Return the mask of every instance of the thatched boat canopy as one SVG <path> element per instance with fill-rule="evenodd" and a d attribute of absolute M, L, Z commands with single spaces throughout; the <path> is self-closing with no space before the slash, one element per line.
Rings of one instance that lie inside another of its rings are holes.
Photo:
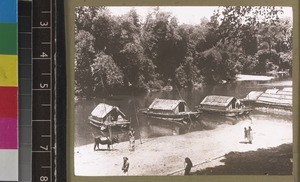
<path fill-rule="evenodd" d="M 232 102 L 233 101 L 237 101 L 237 99 L 235 97 L 225 96 L 210 95 L 210 96 L 205 97 L 201 103 L 199 104 L 203 106 L 205 105 L 210 106 L 216 106 L 225 107 L 229 106 Z"/>
<path fill-rule="evenodd" d="M 280 90 L 278 89 L 274 88 L 272 89 L 268 89 L 264 92 L 270 94 L 274 94 L 278 92 Z"/>
<path fill-rule="evenodd" d="M 183 100 L 178 100 L 160 99 L 156 98 L 148 108 L 149 110 L 158 111 L 172 111 L 177 110 L 175 109 L 179 107 L 182 108 L 179 112 L 182 112 L 187 110 L 187 105 L 185 101 Z"/>
<path fill-rule="evenodd" d="M 267 89 L 265 92 L 253 91 L 252 91 L 242 100 L 247 101 L 253 101 L 258 104 L 262 104 L 270 106 L 277 106 L 292 107 L 292 89 L 291 87 L 287 87 L 280 90 L 275 88 L 271 89 Z"/>
<path fill-rule="evenodd" d="M 97 105 L 91 113 L 92 116 L 95 117 L 102 119 L 105 119 L 107 116 L 112 115 L 110 116 L 115 117 L 122 116 L 124 118 L 126 117 L 124 113 L 120 111 L 120 109 L 118 107 L 109 105 L 104 103 L 101 103 Z"/>
<path fill-rule="evenodd" d="M 260 91 L 251 91 L 245 98 L 244 100 L 247 100 L 256 101 L 259 97 L 260 96 L 264 93 Z"/>

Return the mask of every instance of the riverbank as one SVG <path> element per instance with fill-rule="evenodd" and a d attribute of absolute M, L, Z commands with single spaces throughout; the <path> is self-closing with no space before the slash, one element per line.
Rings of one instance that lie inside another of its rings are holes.
<path fill-rule="evenodd" d="M 284 144 L 279 146 L 268 149 L 258 149 L 257 151 L 241 152 L 231 152 L 225 155 L 221 162 L 225 164 L 214 167 L 210 167 L 205 169 L 194 172 L 190 175 L 224 175 L 222 174 L 231 175 L 291 175 L 293 165 L 293 161 L 292 144 Z"/>
<path fill-rule="evenodd" d="M 233 125 L 221 124 L 215 130 L 198 131 L 182 135 L 143 139 L 141 144 L 139 140 L 136 141 L 136 150 L 132 152 L 127 149 L 129 149 L 128 142 L 124 142 L 113 145 L 114 149 L 110 151 L 106 150 L 106 146 L 100 146 L 103 148 L 98 151 L 93 151 L 93 144 L 77 147 L 74 149 L 75 163 L 75 174 L 85 176 L 117 176 L 122 175 L 122 160 L 123 156 L 128 156 L 130 165 L 129 170 L 129 175 L 181 175 L 185 157 L 189 157 L 196 166 L 192 168 L 192 172 L 200 171 L 207 168 L 219 166 L 224 164 L 223 160 L 225 155 L 231 152 L 242 152 L 255 151 L 259 149 L 266 149 L 284 144 L 288 144 L 292 143 L 292 122 L 288 122 L 279 120 L 273 121 L 265 120 L 264 117 L 254 116 L 251 120 L 245 120 Z M 252 144 L 245 143 L 244 138 L 244 127 L 252 126 L 254 134 L 254 139 Z M 257 171 L 258 174 L 264 174 L 266 171 Z M 255 166 L 259 167 L 261 165 L 258 161 Z M 276 162 L 279 166 L 280 161 Z"/>

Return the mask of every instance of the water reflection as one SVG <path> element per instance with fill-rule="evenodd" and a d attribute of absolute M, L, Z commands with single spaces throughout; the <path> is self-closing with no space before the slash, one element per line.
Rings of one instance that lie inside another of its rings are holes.
<path fill-rule="evenodd" d="M 75 146 L 78 146 L 93 143 L 93 135 L 108 135 L 107 131 L 101 131 L 97 128 L 89 124 L 88 117 L 93 109 L 100 103 L 105 103 L 111 105 L 118 106 L 132 123 L 132 127 L 136 130 L 136 137 L 148 138 L 169 135 L 175 135 L 186 132 L 189 132 L 215 129 L 218 125 L 223 124 L 233 125 L 241 121 L 247 120 L 250 122 L 257 117 L 264 117 L 265 120 L 276 120 L 288 122 L 292 120 L 290 116 L 278 116 L 273 113 L 267 113 L 256 111 L 252 112 L 249 117 L 242 117 L 234 118 L 222 116 L 210 115 L 203 115 L 196 121 L 192 124 L 184 127 L 173 124 L 168 124 L 164 122 L 152 120 L 147 118 L 138 111 L 147 108 L 155 98 L 170 99 L 184 99 L 186 102 L 190 110 L 195 110 L 195 107 L 208 95 L 218 95 L 233 96 L 241 99 L 245 97 L 249 92 L 254 90 L 259 91 L 263 91 L 268 88 L 273 88 L 275 84 L 277 88 L 282 89 L 281 83 L 285 83 L 286 81 L 265 82 L 253 81 L 234 82 L 216 85 L 208 85 L 204 87 L 189 89 L 173 89 L 172 91 L 166 92 L 165 91 L 148 93 L 133 96 L 131 95 L 124 95 L 112 96 L 108 98 L 100 98 L 81 100 L 77 100 L 75 104 Z M 128 140 L 128 131 L 124 130 L 113 131 L 113 135 L 118 135 L 122 142 L 123 141 Z"/>

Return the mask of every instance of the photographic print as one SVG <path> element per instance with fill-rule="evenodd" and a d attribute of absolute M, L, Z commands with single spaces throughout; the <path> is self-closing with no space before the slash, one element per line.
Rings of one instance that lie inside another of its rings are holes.
<path fill-rule="evenodd" d="M 196 175 L 292 175 L 293 161 L 292 90 L 292 30 L 293 20 L 291 7 L 266 6 L 102 6 L 77 6 L 75 10 L 75 26 L 74 109 L 74 158 L 75 176 L 163 176 Z"/>

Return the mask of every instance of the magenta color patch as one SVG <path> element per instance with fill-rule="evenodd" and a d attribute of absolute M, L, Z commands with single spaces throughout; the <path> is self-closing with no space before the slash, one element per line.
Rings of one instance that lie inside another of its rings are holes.
<path fill-rule="evenodd" d="M 17 141 L 17 130 L 18 132 L 17 125 L 17 119 L 5 118 L 0 118 L 0 149 L 16 149 L 18 148 Z"/>

